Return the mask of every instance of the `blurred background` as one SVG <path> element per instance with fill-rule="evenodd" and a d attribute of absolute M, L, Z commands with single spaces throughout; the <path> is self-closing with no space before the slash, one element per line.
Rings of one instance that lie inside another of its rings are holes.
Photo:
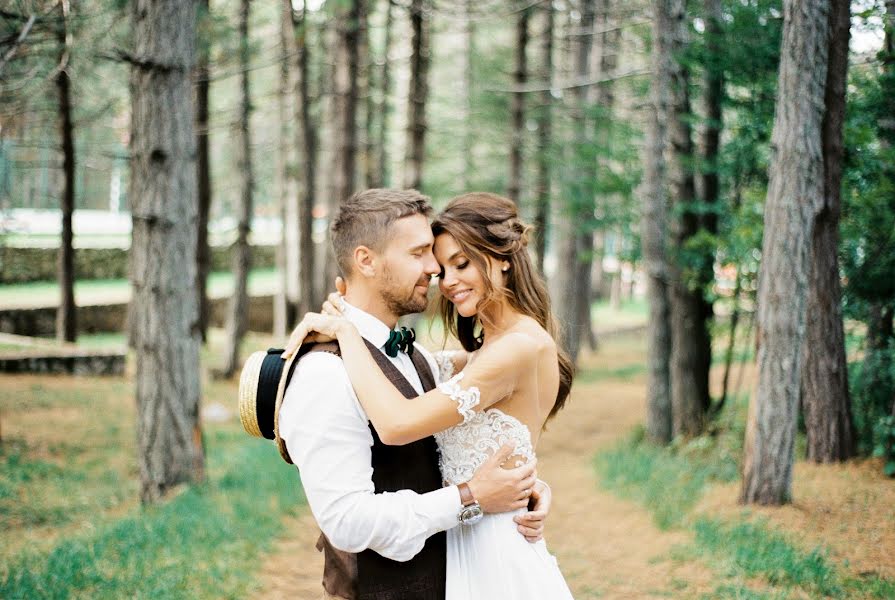
<path fill-rule="evenodd" d="M 572 399 L 542 437 L 539 468 L 556 495 L 546 537 L 577 597 L 895 597 L 895 215 L 895 4 L 890 0 L 703 0 L 293 0 L 249 1 L 6 0 L 0 4 L 0 543 L 0 598 L 228 597 L 318 597 L 321 568 L 315 528 L 294 469 L 281 463 L 273 446 L 243 433 L 235 406 L 238 371 L 249 352 L 281 344 L 304 312 L 318 308 L 337 274 L 328 243 L 328 223 L 343 198 L 369 187 L 415 188 L 430 196 L 436 211 L 459 193 L 482 190 L 506 195 L 535 229 L 528 249 L 548 283 L 566 347 L 579 368 Z M 412 322 L 430 349 L 452 344 L 431 310 Z"/>

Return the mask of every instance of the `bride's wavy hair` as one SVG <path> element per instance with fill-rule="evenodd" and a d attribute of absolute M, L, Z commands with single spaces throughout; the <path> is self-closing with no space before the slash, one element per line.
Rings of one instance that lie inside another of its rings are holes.
<path fill-rule="evenodd" d="M 548 417 L 552 418 L 564 405 L 569 395 L 574 374 L 574 365 L 559 345 L 557 321 L 552 313 L 550 298 L 544 280 L 534 267 L 527 249 L 528 240 L 532 227 L 519 219 L 516 205 L 511 200 L 491 193 L 473 192 L 453 198 L 432 223 L 434 237 L 446 233 L 452 236 L 470 261 L 481 273 L 485 287 L 485 294 L 477 306 L 477 314 L 470 317 L 463 317 L 449 300 L 442 296 L 439 301 L 439 310 L 446 330 L 456 336 L 465 350 L 473 351 L 482 346 L 483 338 L 479 332 L 480 318 L 484 319 L 483 311 L 487 306 L 504 298 L 513 309 L 536 320 L 557 342 L 558 361 L 560 380 L 556 401 Z M 495 289 L 489 277 L 488 256 L 499 261 L 507 261 L 511 264 L 506 274 L 506 286 L 502 289 Z"/>

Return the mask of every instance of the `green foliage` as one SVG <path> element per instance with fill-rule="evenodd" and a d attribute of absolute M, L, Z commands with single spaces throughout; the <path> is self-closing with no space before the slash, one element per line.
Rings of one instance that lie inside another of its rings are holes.
<path fill-rule="evenodd" d="M 895 343 L 891 348 L 879 349 L 866 348 L 863 360 L 849 363 L 849 380 L 853 420 L 855 430 L 858 452 L 863 455 L 869 455 L 879 448 L 884 448 L 882 455 L 888 459 L 892 457 L 892 447 L 886 443 L 885 439 L 887 435 L 885 426 L 879 426 L 881 420 L 891 416 L 892 404 L 895 397 Z"/>
<path fill-rule="evenodd" d="M 875 439 L 874 456 L 881 457 L 884 459 L 884 473 L 890 477 L 895 477 L 895 415 L 888 415 L 879 419 L 874 429 Z"/>
<path fill-rule="evenodd" d="M 67 598 L 73 595 L 96 598 L 147 597 L 184 598 L 243 598 L 251 589 L 257 569 L 256 559 L 267 549 L 278 532 L 282 518 L 293 511 L 300 503 L 294 470 L 285 467 L 268 443 L 241 438 L 236 448 L 213 434 L 209 439 L 210 471 L 225 469 L 222 475 L 204 486 L 189 488 L 165 505 L 145 509 L 111 524 L 98 527 L 95 532 L 65 539 L 46 554 L 25 552 L 0 572 L 0 596 L 7 598 Z"/>
<path fill-rule="evenodd" d="M 700 437 L 689 441 L 677 440 L 671 447 L 664 449 L 647 443 L 643 428 L 636 428 L 628 438 L 609 450 L 598 455 L 596 460 L 602 483 L 626 497 L 635 498 L 651 511 L 658 526 L 665 529 L 686 524 L 689 512 L 699 500 L 707 484 L 713 481 L 732 481 L 739 476 L 737 444 L 732 437 Z"/>
<path fill-rule="evenodd" d="M 674 550 L 675 558 L 683 560 L 701 559 L 716 572 L 720 581 L 708 598 L 788 598 L 792 597 L 873 598 L 891 598 L 895 592 L 895 582 L 872 575 L 856 578 L 841 570 L 818 548 L 805 552 L 763 521 L 725 521 L 691 513 L 708 485 L 714 482 L 730 482 L 739 478 L 746 401 L 744 397 L 738 399 L 722 413 L 714 433 L 688 441 L 678 440 L 662 449 L 647 442 L 642 428 L 635 429 L 629 438 L 596 456 L 596 465 L 603 485 L 623 497 L 634 499 L 649 510 L 661 528 L 684 528 L 694 533 L 693 542 Z M 756 580 L 766 583 L 767 589 L 755 590 L 762 587 Z"/>

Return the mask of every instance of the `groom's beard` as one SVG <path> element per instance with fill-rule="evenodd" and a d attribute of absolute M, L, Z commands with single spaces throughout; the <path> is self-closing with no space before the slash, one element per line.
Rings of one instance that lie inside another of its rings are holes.
<path fill-rule="evenodd" d="M 428 296 L 418 297 L 415 291 L 415 287 L 411 287 L 409 290 L 402 293 L 397 283 L 392 277 L 390 272 L 387 268 L 384 272 L 383 282 L 383 286 L 380 293 L 388 308 L 391 313 L 397 316 L 403 316 L 409 314 L 421 313 L 425 310 L 428 304 Z M 429 276 L 425 276 L 413 285 L 424 285 L 428 286 L 430 280 Z"/>

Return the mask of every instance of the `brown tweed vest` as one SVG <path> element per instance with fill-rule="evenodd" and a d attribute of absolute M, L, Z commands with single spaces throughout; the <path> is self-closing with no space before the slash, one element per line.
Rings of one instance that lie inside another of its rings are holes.
<path fill-rule="evenodd" d="M 442 532 L 429 538 L 421 551 L 409 561 L 401 562 L 390 560 L 371 550 L 354 554 L 336 550 L 322 533 L 316 547 L 323 551 L 325 558 L 323 587 L 331 595 L 348 600 L 444 600 L 446 569 L 446 535 Z M 388 446 L 383 444 L 371 423 L 373 480 L 376 493 L 409 489 L 419 493 L 426 493 L 443 487 L 438 464 L 437 444 L 432 436 L 404 446 Z M 372 356 L 387 377 L 406 398 L 416 398 L 418 394 L 393 363 L 374 346 L 365 340 Z M 410 356 L 426 392 L 435 387 L 434 375 L 424 357 L 417 351 Z M 332 342 L 314 346 L 309 352 L 322 351 L 340 355 L 338 343 Z"/>

